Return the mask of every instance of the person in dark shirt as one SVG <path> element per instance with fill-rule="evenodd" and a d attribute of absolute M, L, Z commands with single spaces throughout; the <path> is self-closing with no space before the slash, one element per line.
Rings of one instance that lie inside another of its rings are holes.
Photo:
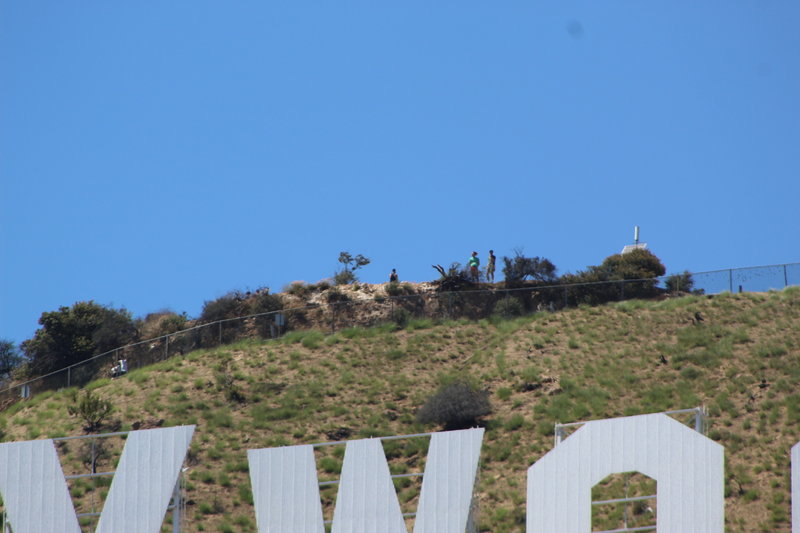
<path fill-rule="evenodd" d="M 392 282 L 397 282 L 399 281 L 399 277 L 397 273 L 396 274 L 396 269 L 392 269 L 392 271 L 389 277 L 389 281 Z"/>
<path fill-rule="evenodd" d="M 494 278 L 496 263 L 496 257 L 493 252 L 493 250 L 489 250 L 489 256 L 487 265 L 486 274 L 487 282 L 494 283 Z"/>

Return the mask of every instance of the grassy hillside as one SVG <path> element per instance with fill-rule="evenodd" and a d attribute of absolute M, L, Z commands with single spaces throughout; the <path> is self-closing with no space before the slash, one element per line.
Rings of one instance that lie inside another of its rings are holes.
<path fill-rule="evenodd" d="M 186 531 L 256 531 L 246 461 L 246 449 L 437 430 L 417 424 L 413 415 L 441 383 L 463 376 L 489 391 L 494 411 L 487 418 L 478 485 L 481 531 L 524 531 L 526 468 L 552 448 L 554 423 L 606 418 L 707 405 L 710 412 L 709 436 L 726 447 L 726 518 L 728 531 L 789 531 L 790 448 L 800 437 L 800 289 L 772 293 L 684 297 L 654 302 L 635 301 L 535 315 L 514 320 L 443 323 L 413 321 L 401 331 L 392 324 L 369 329 L 353 328 L 329 336 L 316 331 L 294 332 L 277 341 L 248 341 L 212 350 L 197 351 L 131 373 L 116 380 L 101 379 L 87 387 L 115 404 L 114 419 L 122 429 L 158 425 L 198 424 L 189 457 Z M 70 390 L 42 394 L 1 414 L 0 423 L 6 441 L 82 434 L 81 422 L 67 413 Z M 394 473 L 419 471 L 424 461 L 425 439 L 385 445 Z M 70 486 L 80 511 L 99 510 L 110 480 L 74 481 Z M 86 473 L 86 450 L 73 440 L 59 447 L 66 473 Z M 318 452 L 321 479 L 334 479 L 341 464 L 341 447 Z M 404 512 L 415 508 L 420 483 L 406 479 L 396 482 Z M 595 529 L 620 527 L 622 509 L 598 509 Z M 613 478 L 596 491 L 597 496 L 622 497 L 622 478 Z M 109 470 L 122 442 L 109 445 L 97 470 Z M 642 476 L 634 476 L 629 492 L 654 490 Z M 336 489 L 323 490 L 327 520 Z M 705 319 L 699 326 L 691 323 L 696 311 Z M 642 519 L 644 506 L 630 511 Z"/>

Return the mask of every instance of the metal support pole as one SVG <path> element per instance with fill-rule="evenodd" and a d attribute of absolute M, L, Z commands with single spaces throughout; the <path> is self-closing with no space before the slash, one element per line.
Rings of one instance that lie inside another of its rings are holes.
<path fill-rule="evenodd" d="M 180 533 L 181 529 L 181 486 L 180 488 L 181 480 L 181 475 L 179 474 L 175 487 L 173 497 L 173 515 L 172 517 L 173 533 Z"/>
<path fill-rule="evenodd" d="M 729 269 L 729 292 L 733 293 L 733 288 L 732 273 L 732 269 Z"/>
<path fill-rule="evenodd" d="M 788 286 L 787 265 L 785 263 L 783 266 L 784 277 L 785 287 L 789 287 Z"/>
<path fill-rule="evenodd" d="M 620 282 L 620 299 L 623 300 L 625 299 L 624 284 L 625 283 L 624 280 Z"/>
<path fill-rule="evenodd" d="M 703 408 L 702 406 L 695 408 L 695 429 L 698 433 L 705 434 L 705 420 Z"/>
<path fill-rule="evenodd" d="M 169 336 L 166 336 L 165 339 L 165 346 L 164 357 L 165 359 L 168 358 L 169 340 Z"/>
<path fill-rule="evenodd" d="M 219 325 L 219 344 L 222 344 L 222 322 L 220 322 Z"/>
<path fill-rule="evenodd" d="M 68 367 L 67 370 L 68 371 L 67 374 L 68 374 L 67 379 L 67 387 L 69 388 L 71 385 L 71 367 Z"/>
<path fill-rule="evenodd" d="M 556 446 L 562 442 L 564 438 L 564 429 L 562 425 L 560 423 L 556 423 L 555 428 L 554 434 L 555 440 L 555 444 Z"/>
<path fill-rule="evenodd" d="M 564 307 L 567 308 L 568 306 L 568 291 L 566 285 L 564 288 Z"/>

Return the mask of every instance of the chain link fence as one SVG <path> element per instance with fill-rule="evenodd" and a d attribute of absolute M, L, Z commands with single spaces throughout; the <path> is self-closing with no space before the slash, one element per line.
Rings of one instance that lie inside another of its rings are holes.
<path fill-rule="evenodd" d="M 658 296 L 666 293 L 670 275 L 659 278 L 561 285 L 538 285 L 511 289 L 497 288 L 451 292 L 428 292 L 416 293 L 411 289 L 404 289 L 405 294 L 356 301 L 336 291 L 335 298 L 325 303 L 199 324 L 185 330 L 138 342 L 103 353 L 81 362 L 22 383 L 4 386 L 0 392 L 0 411 L 21 399 L 44 391 L 85 385 L 92 380 L 133 370 L 202 348 L 209 348 L 249 338 L 278 338 L 288 331 L 314 328 L 331 332 L 352 327 L 367 327 L 390 322 L 403 326 L 416 319 L 449 320 L 486 318 L 507 308 L 515 314 L 557 310 L 580 305 Z M 725 292 L 763 292 L 800 284 L 800 263 L 787 264 L 691 273 L 692 287 L 680 287 L 687 278 L 680 275 L 671 277 L 671 291 L 710 294 Z"/>

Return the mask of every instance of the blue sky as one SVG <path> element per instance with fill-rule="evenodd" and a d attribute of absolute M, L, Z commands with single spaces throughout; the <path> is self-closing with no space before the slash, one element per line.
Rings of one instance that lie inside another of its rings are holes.
<path fill-rule="evenodd" d="M 128 309 L 137 317 L 165 308 L 198 316 L 204 303 L 233 289 L 280 288 L 295 280 L 316 281 L 334 274 L 340 250 L 371 257 L 361 280 L 382 283 L 396 267 L 402 280 L 435 280 L 434 263 L 465 262 L 472 250 L 510 256 L 515 248 L 552 260 L 562 273 L 597 264 L 632 240 L 634 224 L 671 273 L 799 261 L 800 135 L 800 4 L 787 1 L 662 1 L 350 2 L 222 2 L 173 0 L 169 2 L 30 2 L 0 1 L 0 337 L 18 342 L 33 336 L 40 313 L 87 299 Z"/>

